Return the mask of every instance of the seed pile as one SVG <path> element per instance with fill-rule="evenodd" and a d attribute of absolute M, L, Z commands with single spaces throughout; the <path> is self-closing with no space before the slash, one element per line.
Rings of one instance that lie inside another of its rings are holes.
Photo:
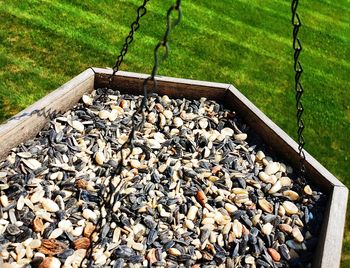
<path fill-rule="evenodd" d="M 68 112 L 52 119 L 36 138 L 18 146 L 0 165 L 1 212 L 0 227 L 0 244 L 2 267 L 38 267 L 42 268 L 71 267 L 207 267 L 309 267 L 322 219 L 325 196 L 313 186 L 295 179 L 291 167 L 267 156 L 254 145 L 250 144 L 246 128 L 236 117 L 234 113 L 214 102 L 203 98 L 199 100 L 174 99 L 164 96 L 151 95 L 148 99 L 143 128 L 136 132 L 131 146 L 121 147 L 127 142 L 132 126 L 132 115 L 140 105 L 142 96 L 122 95 L 114 91 L 98 89 L 89 95 L 84 95 L 81 102 Z M 141 115 L 135 115 L 135 123 L 141 123 Z"/>

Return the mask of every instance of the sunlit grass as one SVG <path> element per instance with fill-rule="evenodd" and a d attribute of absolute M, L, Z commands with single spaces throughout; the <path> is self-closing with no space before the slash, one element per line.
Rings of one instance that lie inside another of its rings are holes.
<path fill-rule="evenodd" d="M 229 83 L 236 85 L 244 94 L 289 134 L 294 137 L 296 132 L 292 64 L 290 5 L 288 1 L 266 0 L 263 4 L 256 0 L 193 1 L 183 1 L 184 19 L 170 38 L 170 53 L 168 61 L 162 64 L 159 71 L 163 75 Z M 14 0 L 8 1 L 0 0 L 0 122 L 13 115 L 48 93 L 90 66 L 106 67 L 112 66 L 136 13 L 136 7 L 143 1 L 139 0 L 107 1 L 85 0 L 73 1 L 43 0 Z M 306 149 L 348 186 L 350 186 L 350 167 L 349 163 L 350 141 L 350 96 L 349 92 L 350 78 L 350 6 L 348 0 L 330 1 L 309 0 L 300 2 L 300 12 L 303 23 L 300 35 L 304 48 L 301 58 L 305 72 L 302 78 L 306 92 L 304 97 L 306 130 L 305 129 Z M 122 66 L 122 70 L 150 73 L 153 62 L 153 47 L 162 34 L 165 24 L 165 11 L 173 1 L 149 1 L 147 15 L 141 19 L 141 27 Z M 343 267 L 350 267 L 350 236 L 348 230 L 345 239 Z"/>

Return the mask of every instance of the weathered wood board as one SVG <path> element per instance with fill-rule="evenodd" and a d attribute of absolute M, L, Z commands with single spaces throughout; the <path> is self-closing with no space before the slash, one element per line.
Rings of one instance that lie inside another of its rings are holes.
<path fill-rule="evenodd" d="M 193 99 L 203 97 L 223 102 L 228 107 L 233 108 L 242 119 L 279 155 L 287 160 L 291 165 L 298 166 L 298 146 L 288 135 L 268 118 L 233 86 L 228 84 L 164 77 L 157 77 L 156 94 L 166 94 L 172 97 Z M 59 88 L 10 119 L 0 126 L 0 160 L 4 159 L 12 148 L 36 135 L 48 121 L 50 117 L 60 112 L 66 111 L 75 105 L 84 93 L 91 92 L 94 88 L 106 86 L 111 70 L 96 68 L 89 68 Z M 329 196 L 326 214 L 324 218 L 323 229 L 317 251 L 315 255 L 313 266 L 322 268 L 339 267 L 348 195 L 348 189 L 315 159 L 310 154 L 306 153 L 307 177 L 320 186 Z M 137 94 L 143 94 L 143 82 L 147 75 L 119 71 L 112 84 L 112 88 L 117 89 L 124 93 Z"/>
<path fill-rule="evenodd" d="M 83 94 L 93 89 L 94 79 L 94 75 L 93 71 L 89 69 L 80 74 L 62 86 L 35 103 L 8 120 L 5 124 L 0 125 L 0 161 L 4 158 L 12 148 L 25 141 L 36 136 L 37 134 L 43 127 L 50 117 L 57 113 L 66 111 L 74 106 L 79 100 Z"/>

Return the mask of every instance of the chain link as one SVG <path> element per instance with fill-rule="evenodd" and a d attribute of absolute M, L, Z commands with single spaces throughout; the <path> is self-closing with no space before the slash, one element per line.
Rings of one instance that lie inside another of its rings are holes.
<path fill-rule="evenodd" d="M 298 36 L 299 30 L 302 24 L 299 16 L 297 12 L 298 5 L 300 0 L 292 0 L 291 10 L 292 12 L 293 37 L 294 61 L 295 81 L 296 103 L 297 112 L 296 114 L 298 131 L 297 129 L 298 138 L 297 136 L 298 142 L 298 147 L 300 159 L 300 172 L 302 177 L 304 177 L 306 171 L 305 164 L 305 154 L 304 149 L 305 141 L 303 133 L 305 126 L 302 117 L 304 111 L 304 107 L 301 100 L 304 92 L 304 89 L 301 83 L 301 76 L 303 72 L 303 69 L 299 59 L 300 54 L 302 50 L 302 45 L 300 40 Z"/>
<path fill-rule="evenodd" d="M 144 80 L 143 87 L 143 98 L 140 107 L 135 112 L 132 117 L 132 124 L 133 126 L 131 132 L 127 141 L 125 145 L 128 143 L 129 146 L 132 146 L 132 142 L 136 131 L 139 131 L 143 126 L 145 120 L 144 111 L 147 104 L 148 92 L 148 83 L 153 82 L 153 88 L 155 89 L 157 86 L 157 82 L 155 78 L 157 74 L 158 69 L 159 65 L 159 54 L 160 48 L 165 47 L 165 52 L 160 60 L 164 60 L 168 57 L 169 51 L 168 39 L 171 31 L 174 28 L 178 25 L 182 18 L 181 0 L 176 0 L 176 3 L 169 8 L 167 12 L 167 25 L 165 33 L 161 41 L 158 42 L 154 50 L 154 65 L 150 76 Z M 142 121 L 138 124 L 135 123 L 135 114 L 142 114 Z M 178 12 L 177 18 L 173 23 L 171 20 L 171 16 L 174 11 Z"/>
<path fill-rule="evenodd" d="M 155 48 L 154 53 L 154 64 L 151 75 L 150 79 L 153 80 L 157 73 L 159 64 L 159 52 L 160 48 L 164 47 L 165 48 L 165 52 L 161 60 L 165 60 L 168 56 L 169 50 L 168 39 L 172 29 L 176 27 L 182 19 L 181 0 L 177 0 L 175 4 L 170 7 L 167 12 L 167 27 L 164 35 L 161 41 L 159 41 Z M 177 18 L 173 23 L 171 20 L 171 16 L 174 11 L 175 13 L 175 10 L 178 14 Z"/>
<path fill-rule="evenodd" d="M 157 44 L 154 50 L 154 65 L 152 69 L 151 76 L 144 80 L 143 88 L 144 94 L 142 103 L 139 111 L 143 114 L 145 107 L 147 103 L 147 97 L 148 93 L 147 84 L 152 81 L 153 83 L 153 88 L 156 88 L 157 84 L 155 77 L 158 71 L 160 60 L 159 61 L 160 53 L 160 49 L 165 47 L 165 52 L 161 58 L 162 61 L 166 59 L 169 53 L 169 49 L 168 40 L 172 29 L 174 29 L 180 22 L 182 18 L 181 0 L 176 0 L 176 3 L 169 8 L 167 12 L 167 23 L 166 30 L 164 34 L 162 39 Z M 173 12 L 177 12 L 177 17 L 175 21 L 172 21 L 171 16 Z M 140 125 L 141 127 L 144 120 L 144 116 Z"/>
<path fill-rule="evenodd" d="M 130 31 L 128 35 L 125 39 L 123 46 L 113 68 L 113 72 L 109 78 L 109 82 L 108 86 L 110 87 L 114 79 L 116 72 L 118 72 L 120 67 L 129 48 L 129 45 L 133 42 L 134 38 L 134 33 L 139 29 L 140 25 L 139 23 L 141 18 L 147 13 L 146 5 L 150 0 L 144 0 L 142 5 L 138 7 L 136 20 L 132 23 L 130 27 Z M 105 208 L 107 212 L 107 210 L 111 210 L 111 201 L 113 192 L 115 188 L 110 179 L 108 186 L 109 190 L 105 199 L 103 198 L 104 194 L 103 189 L 101 192 L 102 201 L 100 205 L 100 217 L 93 232 L 90 235 L 89 239 L 92 239 L 95 233 L 101 231 L 102 226 L 102 208 Z M 128 139 L 115 153 L 120 153 L 121 157 L 121 161 L 118 165 L 113 172 L 116 175 L 121 173 L 122 165 L 124 161 L 122 151 L 122 149 L 126 148 L 131 142 L 134 136 L 135 130 L 133 127 Z M 86 254 L 80 263 L 80 267 L 82 267 L 84 260 L 87 259 L 88 261 L 87 267 L 92 267 L 92 255 L 94 246 L 98 241 L 96 242 L 91 242 Z M 132 118 L 134 124 L 136 114 L 134 114 Z"/>
<path fill-rule="evenodd" d="M 140 106 L 138 110 L 134 113 L 132 117 L 132 121 L 133 127 L 131 133 L 127 142 L 131 143 L 134 137 L 135 132 L 140 130 L 143 126 L 145 120 L 144 111 L 147 105 L 148 93 L 148 83 L 153 82 L 153 88 L 155 89 L 157 86 L 157 82 L 155 78 L 157 74 L 159 65 L 159 54 L 160 48 L 165 47 L 165 52 L 160 60 L 164 60 L 168 57 L 169 51 L 168 39 L 171 31 L 174 28 L 178 25 L 182 18 L 181 0 L 176 0 L 176 3 L 169 8 L 167 12 L 167 25 L 165 33 L 161 41 L 158 42 L 154 50 L 154 65 L 150 76 L 144 80 L 143 87 L 143 98 Z M 142 114 L 142 121 L 138 124 L 135 123 L 135 114 Z M 172 23 L 171 16 L 173 12 L 177 12 L 177 19 Z"/>
<path fill-rule="evenodd" d="M 139 22 L 141 18 L 142 17 L 146 14 L 147 10 L 146 9 L 146 4 L 150 1 L 148 0 L 144 0 L 143 4 L 142 5 L 138 7 L 136 20 L 132 23 L 130 27 L 131 29 L 128 35 L 125 39 L 125 42 L 116 61 L 114 66 L 113 67 L 113 72 L 109 79 L 109 86 L 110 86 L 114 79 L 115 75 L 119 70 L 120 66 L 124 59 L 124 57 L 128 51 L 129 47 L 129 45 L 133 42 L 134 38 L 134 33 L 138 30 L 140 26 Z"/>
<path fill-rule="evenodd" d="M 181 0 L 177 0 L 175 4 L 171 6 L 167 13 L 167 28 L 162 40 L 156 45 L 154 52 L 154 65 L 150 77 L 144 80 L 143 88 L 144 90 L 143 98 L 139 107 L 132 115 L 132 128 L 128 138 L 115 152 L 120 154 L 120 161 L 117 167 L 113 171 L 114 176 L 120 175 L 123 168 L 124 160 L 129 157 L 123 154 L 123 149 L 129 148 L 133 149 L 133 144 L 136 132 L 142 128 L 145 121 L 145 115 L 144 110 L 146 106 L 148 95 L 147 85 L 151 80 L 153 83 L 153 87 L 156 88 L 157 84 L 155 78 L 159 64 L 159 50 L 161 47 L 165 47 L 165 53 L 162 58 L 163 60 L 167 58 L 169 50 L 168 43 L 168 38 L 172 29 L 178 25 L 182 17 L 181 8 Z M 121 52 L 113 69 L 113 73 L 111 76 L 109 81 L 110 85 L 113 80 L 115 74 L 118 70 L 123 58 L 127 52 L 128 48 L 133 39 L 133 34 L 139 27 L 138 20 L 146 13 L 146 9 L 143 9 L 146 4 L 149 0 L 145 0 L 144 5 L 138 8 L 138 16 L 136 21 L 131 26 L 131 30 L 128 36 Z M 113 205 L 118 201 L 120 197 L 115 191 L 116 186 L 112 185 L 112 180 L 109 181 L 108 189 L 103 189 L 107 191 L 107 195 L 104 199 L 105 192 L 100 192 L 103 199 L 100 205 L 102 213 L 102 206 L 106 211 L 107 213 L 112 211 Z M 88 267 L 92 267 L 92 255 L 94 246 L 99 241 L 91 243 L 86 255 L 80 264 L 80 267 L 86 257 L 88 260 Z M 94 232 L 90 236 L 91 239 L 95 233 L 101 231 L 102 217 L 101 215 Z M 171 20 L 171 15 L 173 11 L 178 11 L 178 17 L 173 23 Z M 139 123 L 136 122 L 136 115 L 141 114 L 142 117 Z M 113 201 L 112 205 L 112 200 L 113 194 L 115 194 Z"/>

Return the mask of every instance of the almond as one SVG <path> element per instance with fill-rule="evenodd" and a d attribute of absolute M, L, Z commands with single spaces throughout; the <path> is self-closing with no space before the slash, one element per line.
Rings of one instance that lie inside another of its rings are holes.
<path fill-rule="evenodd" d="M 74 245 L 76 250 L 81 249 L 88 249 L 90 245 L 90 239 L 86 237 L 81 237 L 83 238 L 80 238 L 74 241 Z"/>
<path fill-rule="evenodd" d="M 75 186 L 78 188 L 82 189 L 86 189 L 86 188 L 88 184 L 89 183 L 85 180 L 83 179 L 79 179 L 75 181 Z"/>
<path fill-rule="evenodd" d="M 269 254 L 272 258 L 274 261 L 279 262 L 281 258 L 280 254 L 274 249 L 272 248 L 268 248 L 267 250 Z"/>
<path fill-rule="evenodd" d="M 199 203 L 203 206 L 205 206 L 205 203 L 206 205 L 208 199 L 207 198 L 204 192 L 202 191 L 198 191 L 196 196 Z"/>
<path fill-rule="evenodd" d="M 87 222 L 85 227 L 83 233 L 85 237 L 90 237 L 93 232 L 94 232 L 95 228 L 95 227 L 91 222 Z"/>
<path fill-rule="evenodd" d="M 39 232 L 41 233 L 44 229 L 44 225 L 42 219 L 38 217 L 36 217 L 33 221 L 33 229 L 35 232 Z"/>
<path fill-rule="evenodd" d="M 66 244 L 55 239 L 42 239 L 40 248 L 38 249 L 39 251 L 40 252 L 46 255 L 54 255 L 59 254 L 65 251 L 67 247 L 67 245 Z"/>
<path fill-rule="evenodd" d="M 156 103 L 154 107 L 155 107 L 156 110 L 160 113 L 162 113 L 164 111 L 164 107 L 159 103 Z"/>
<path fill-rule="evenodd" d="M 293 228 L 289 225 L 287 224 L 280 224 L 279 227 L 280 230 L 284 232 L 289 234 L 292 233 Z"/>

